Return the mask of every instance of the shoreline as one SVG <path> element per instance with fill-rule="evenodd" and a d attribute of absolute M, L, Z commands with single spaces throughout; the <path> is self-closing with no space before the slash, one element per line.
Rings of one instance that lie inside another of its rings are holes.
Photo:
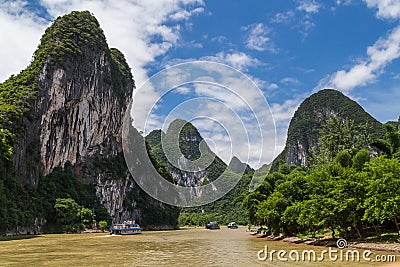
<path fill-rule="evenodd" d="M 300 244 L 314 246 L 333 247 L 337 247 L 336 243 L 338 239 L 333 240 L 332 238 L 307 238 L 289 237 L 268 235 L 262 234 L 253 233 L 249 234 L 257 238 L 264 238 L 270 241 L 279 241 L 286 242 L 292 244 Z M 391 252 L 400 253 L 400 243 L 376 243 L 370 242 L 352 241 L 348 241 L 346 248 L 357 249 L 369 250 L 376 251 Z"/>

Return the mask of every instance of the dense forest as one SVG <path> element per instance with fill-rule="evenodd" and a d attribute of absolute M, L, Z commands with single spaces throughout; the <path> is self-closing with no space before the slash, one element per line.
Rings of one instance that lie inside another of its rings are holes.
<path fill-rule="evenodd" d="M 246 193 L 236 199 L 246 210 L 251 224 L 264 226 L 267 233 L 278 235 L 310 235 L 323 234 L 329 231 L 333 238 L 339 236 L 350 238 L 366 238 L 371 236 L 380 237 L 394 232 L 396 236 L 400 236 L 400 133 L 393 123 L 384 124 L 385 134 L 380 138 L 372 138 L 368 133 L 368 124 L 361 128 L 355 127 L 354 120 L 342 120 L 334 117 L 324 124 L 320 130 L 319 146 L 312 151 L 312 159 L 309 167 L 296 167 L 285 164 L 281 164 L 278 171 L 268 174 L 263 184 L 255 191 Z"/>

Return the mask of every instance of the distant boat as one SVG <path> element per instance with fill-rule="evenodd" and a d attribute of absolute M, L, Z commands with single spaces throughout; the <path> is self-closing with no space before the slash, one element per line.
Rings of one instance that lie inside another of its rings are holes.
<path fill-rule="evenodd" d="M 140 225 L 134 222 L 136 221 L 124 221 L 123 223 L 117 224 L 113 224 L 110 228 L 110 234 L 118 234 L 125 235 L 136 234 L 140 234 L 142 230 L 143 229 L 139 226 Z"/>
<path fill-rule="evenodd" d="M 220 228 L 217 222 L 211 222 L 205 225 L 207 226 L 204 228 L 212 230 L 220 229 Z"/>
<path fill-rule="evenodd" d="M 228 224 L 227 227 L 231 229 L 237 229 L 238 228 L 238 224 L 237 226 L 236 222 L 232 222 Z"/>

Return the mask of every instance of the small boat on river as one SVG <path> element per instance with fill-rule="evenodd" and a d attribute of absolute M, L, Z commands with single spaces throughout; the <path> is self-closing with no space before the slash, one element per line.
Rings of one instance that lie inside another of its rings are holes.
<path fill-rule="evenodd" d="M 140 234 L 142 230 L 143 229 L 139 226 L 140 225 L 134 222 L 136 221 L 124 221 L 123 223 L 115 224 L 113 224 L 110 228 L 110 234 L 130 235 L 135 234 Z"/>
<path fill-rule="evenodd" d="M 238 224 L 237 226 L 236 222 L 232 222 L 228 224 L 227 227 L 231 229 L 237 229 L 238 228 Z"/>
<path fill-rule="evenodd" d="M 211 222 L 207 224 L 206 225 L 206 229 L 214 230 L 219 229 L 220 229 L 220 228 L 217 222 Z"/>

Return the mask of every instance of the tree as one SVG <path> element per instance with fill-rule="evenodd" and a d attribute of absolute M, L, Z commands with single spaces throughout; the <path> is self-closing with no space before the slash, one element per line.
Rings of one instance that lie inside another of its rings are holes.
<path fill-rule="evenodd" d="M 338 152 L 335 158 L 335 162 L 339 163 L 343 168 L 350 166 L 352 163 L 352 158 L 350 153 L 349 150 L 346 149 Z"/>
<path fill-rule="evenodd" d="M 77 204 L 74 199 L 70 198 L 57 198 L 54 207 L 56 214 L 57 218 L 63 226 L 65 231 L 70 232 L 74 232 L 82 228 L 91 227 L 93 221 L 95 217 L 94 210 L 86 208 Z"/>
<path fill-rule="evenodd" d="M 74 199 L 68 198 L 57 198 L 54 207 L 56 214 L 57 217 L 67 231 L 75 231 L 76 229 L 76 225 L 78 222 L 78 211 L 79 213 L 81 207 L 76 203 Z"/>
<path fill-rule="evenodd" d="M 356 127 L 353 120 L 349 119 L 341 119 L 335 116 L 334 116 L 323 125 L 320 131 L 320 137 L 318 142 L 318 146 L 311 151 L 311 159 L 312 164 L 317 166 L 326 164 L 332 162 L 339 152 L 345 150 L 356 151 L 369 146 L 370 140 L 370 136 L 367 129 L 371 127 L 367 123 Z"/>
<path fill-rule="evenodd" d="M 400 131 L 396 130 L 394 126 L 389 123 L 387 123 L 383 125 L 386 132 L 385 133 L 383 138 L 377 139 L 373 141 L 372 145 L 379 149 L 381 152 L 389 157 L 393 157 L 394 156 L 400 158 Z"/>
<path fill-rule="evenodd" d="M 387 221 L 392 221 L 395 225 L 397 229 L 399 237 L 400 239 L 400 163 L 398 159 L 388 159 L 382 156 L 373 160 L 366 166 L 365 179 L 370 179 L 366 191 L 366 197 L 364 204 L 365 212 L 363 217 L 363 221 L 367 221 L 372 223 L 377 222 L 381 224 Z"/>
<path fill-rule="evenodd" d="M 245 208 L 249 219 L 250 223 L 255 225 L 259 223 L 258 222 L 256 216 L 258 205 L 262 200 L 266 198 L 266 196 L 262 193 L 257 190 L 256 191 L 248 192 L 245 194 L 243 194 L 237 198 L 236 198 L 234 202 L 241 202 L 241 206 Z"/>
<path fill-rule="evenodd" d="M 255 215 L 256 219 L 260 224 L 268 227 L 272 233 L 276 234 L 280 233 L 284 230 L 283 227 L 283 222 L 281 218 L 284 212 L 289 205 L 289 200 L 283 196 L 281 192 L 276 191 L 270 195 L 267 199 L 261 202 L 258 206 L 257 211 Z"/>
<path fill-rule="evenodd" d="M 100 229 L 104 232 L 107 228 L 108 225 L 106 221 L 100 221 L 99 224 Z"/>
<path fill-rule="evenodd" d="M 94 211 L 91 209 L 86 208 L 84 207 L 80 207 L 79 212 L 78 210 L 77 216 L 82 224 L 85 226 L 83 227 L 91 228 L 92 226 L 93 221 L 95 217 Z"/>
<path fill-rule="evenodd" d="M 353 156 L 352 163 L 353 167 L 358 171 L 361 171 L 366 163 L 369 162 L 370 158 L 370 153 L 367 149 L 363 149 L 359 151 L 358 151 L 354 157 Z"/>

